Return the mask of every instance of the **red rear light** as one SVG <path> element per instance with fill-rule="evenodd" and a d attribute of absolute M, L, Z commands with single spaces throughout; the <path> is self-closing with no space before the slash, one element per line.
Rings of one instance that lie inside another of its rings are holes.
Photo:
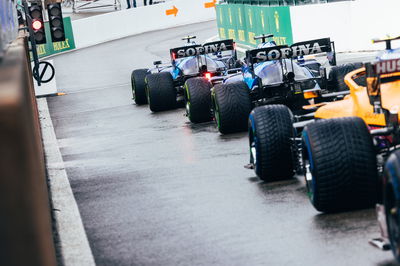
<path fill-rule="evenodd" d="M 209 80 L 211 79 L 211 73 L 207 73 L 209 72 L 205 73 L 205 78 Z"/>
<path fill-rule="evenodd" d="M 172 59 L 175 60 L 176 58 L 176 54 L 174 53 L 172 53 Z"/>

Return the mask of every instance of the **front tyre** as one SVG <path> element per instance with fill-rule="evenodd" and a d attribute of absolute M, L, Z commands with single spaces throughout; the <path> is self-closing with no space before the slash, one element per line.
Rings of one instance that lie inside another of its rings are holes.
<path fill-rule="evenodd" d="M 136 104 L 140 105 L 147 104 L 146 89 L 145 79 L 147 74 L 148 74 L 148 69 L 136 69 L 138 70 L 133 70 L 131 76 L 131 83 L 133 99 L 134 100 Z"/>
<path fill-rule="evenodd" d="M 399 149 L 390 155 L 385 165 L 384 177 L 383 186 L 383 201 L 385 209 L 386 220 L 391 248 L 394 255 L 397 260 L 400 261 L 400 208 L 400 151 Z"/>
<path fill-rule="evenodd" d="M 222 134 L 226 134 L 244 131 L 247 131 L 247 120 L 252 108 L 252 105 L 247 84 L 241 81 L 241 82 L 226 84 L 220 84 L 215 86 L 213 92 L 213 106 L 215 118 L 218 129 Z"/>
<path fill-rule="evenodd" d="M 146 79 L 147 87 L 147 96 L 150 109 L 153 112 L 157 112 L 169 110 L 176 108 L 177 104 L 177 95 L 173 80 L 171 74 L 168 72 L 161 72 L 158 73 L 147 75 Z"/>
<path fill-rule="evenodd" d="M 368 128 L 362 119 L 358 117 L 343 118 L 322 120 L 307 125 L 303 131 L 303 157 L 303 164 L 308 194 L 311 202 L 318 211 L 325 212 L 333 212 L 364 208 L 373 206 L 378 201 L 379 189 L 376 153 Z"/>
<path fill-rule="evenodd" d="M 198 123 L 207 122 L 212 120 L 211 111 L 211 90 L 212 86 L 210 82 L 205 78 L 199 77 L 191 78 L 186 81 L 184 87 L 185 89 L 186 107 L 187 116 L 192 123 Z"/>
<path fill-rule="evenodd" d="M 265 181 L 272 181 L 293 178 L 295 167 L 295 156 L 292 156 L 297 153 L 293 151 L 294 143 L 294 131 L 291 112 L 288 107 L 281 105 L 268 105 L 255 108 L 251 113 L 248 122 L 250 151 L 251 161 L 254 165 L 255 172 L 259 178 Z"/>

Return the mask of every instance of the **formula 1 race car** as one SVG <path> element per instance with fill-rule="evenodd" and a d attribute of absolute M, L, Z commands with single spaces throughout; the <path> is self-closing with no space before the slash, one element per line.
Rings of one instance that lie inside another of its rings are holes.
<path fill-rule="evenodd" d="M 171 65 L 162 66 L 160 61 L 154 62 L 155 68 L 150 70 L 146 69 L 142 69 L 134 70 L 131 75 L 133 98 L 137 104 L 144 104 L 149 103 L 150 110 L 154 112 L 169 110 L 177 107 L 179 102 L 183 102 L 185 93 L 184 85 L 187 80 L 196 77 L 203 77 L 208 78 L 221 75 L 228 69 L 232 67 L 236 61 L 236 54 L 233 40 L 225 40 L 208 43 L 202 45 L 196 44 L 190 41 L 196 36 L 189 36 L 182 39 L 188 41 L 186 46 L 170 49 Z M 230 51 L 229 55 L 221 56 L 224 51 Z"/>
<path fill-rule="evenodd" d="M 192 123 L 199 123 L 211 121 L 213 118 L 213 114 L 211 106 L 211 90 L 215 85 L 220 83 L 225 79 L 241 71 L 241 63 L 237 59 L 237 54 L 235 48 L 235 43 L 231 40 L 226 40 L 224 41 L 219 41 L 203 44 L 204 49 L 203 53 L 206 58 L 212 58 L 218 62 L 222 62 L 225 64 L 220 66 L 219 71 L 213 73 L 212 70 L 209 66 L 210 63 L 206 64 L 207 71 L 198 77 L 195 77 L 187 79 L 184 85 L 184 96 L 187 116 Z"/>
<path fill-rule="evenodd" d="M 326 70 L 316 59 L 304 59 L 307 56 L 325 53 L 332 65 L 336 64 L 334 45 L 329 38 L 308 41 L 294 44 L 290 47 L 286 45 L 278 46 L 273 41 L 265 42 L 274 35 L 255 36 L 255 40 L 261 39 L 262 43 L 259 48 L 247 51 L 245 61 L 242 72 L 228 77 L 222 83 L 215 86 L 212 92 L 212 100 L 214 115 L 220 133 L 225 134 L 247 130 L 247 120 L 252 109 L 257 106 L 271 104 L 283 104 L 288 106 L 295 114 L 307 112 L 301 106 L 319 102 L 323 93 L 329 92 Z"/>
<path fill-rule="evenodd" d="M 381 223 L 386 223 L 380 228 L 387 228 L 387 233 L 395 257 L 400 261 L 400 130 L 399 121 L 400 99 L 400 49 L 391 49 L 391 41 L 400 39 L 400 37 L 378 41 L 387 43 L 387 50 L 379 54 L 376 62 L 366 64 L 362 67 L 349 72 L 344 79 L 350 90 L 343 99 L 328 103 L 307 106 L 314 109 L 316 113 L 298 117 L 294 116 L 286 106 L 274 105 L 259 107 L 253 110 L 249 120 L 250 128 L 264 132 L 251 138 L 250 145 L 254 159 L 257 163 L 256 173 L 265 180 L 273 180 L 292 177 L 296 170 L 304 176 L 310 201 L 317 210 L 323 212 L 334 212 L 369 207 L 379 202 L 383 202 L 384 208 L 378 208 Z M 254 117 L 261 114 L 263 118 L 254 125 Z M 258 151 L 254 148 L 258 145 Z"/>

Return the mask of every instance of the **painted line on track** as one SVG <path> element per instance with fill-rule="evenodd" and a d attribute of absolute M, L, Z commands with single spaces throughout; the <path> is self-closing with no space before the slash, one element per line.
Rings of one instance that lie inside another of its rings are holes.
<path fill-rule="evenodd" d="M 46 98 L 39 98 L 37 100 L 45 154 L 46 162 L 47 175 L 53 210 L 53 215 L 60 243 L 56 243 L 60 249 L 62 260 L 62 265 L 67 266 L 94 266 L 95 262 L 82 221 L 76 201 L 73 194 L 56 137 Z"/>

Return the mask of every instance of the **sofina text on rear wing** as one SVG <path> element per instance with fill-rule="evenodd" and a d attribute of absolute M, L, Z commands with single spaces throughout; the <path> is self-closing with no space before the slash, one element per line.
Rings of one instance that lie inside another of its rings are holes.
<path fill-rule="evenodd" d="M 194 45 L 186 46 L 170 49 L 170 51 L 171 59 L 174 60 L 187 57 L 196 56 L 213 53 L 216 53 L 226 51 L 234 51 L 235 49 L 235 44 L 233 40 L 229 39 L 230 40 L 226 40 L 211 42 L 207 43 L 203 45 Z"/>
<path fill-rule="evenodd" d="M 199 45 L 191 45 L 189 46 L 184 46 L 171 49 L 170 50 L 171 59 L 174 60 L 187 57 L 193 56 L 197 56 L 203 54 L 204 49 L 203 46 Z"/>
<path fill-rule="evenodd" d="M 296 43 L 290 46 L 290 47 L 286 45 L 255 49 L 246 52 L 246 56 L 247 62 L 251 65 L 262 62 L 269 61 L 286 59 L 290 59 L 302 56 L 324 53 L 335 52 L 334 43 L 330 41 L 330 38 L 323 38 L 309 41 L 301 42 Z"/>
<path fill-rule="evenodd" d="M 206 43 L 203 46 L 204 50 L 204 54 L 216 53 L 226 51 L 234 51 L 235 49 L 235 44 L 233 40 L 231 39 L 227 39 L 229 40 L 224 40 Z"/>

